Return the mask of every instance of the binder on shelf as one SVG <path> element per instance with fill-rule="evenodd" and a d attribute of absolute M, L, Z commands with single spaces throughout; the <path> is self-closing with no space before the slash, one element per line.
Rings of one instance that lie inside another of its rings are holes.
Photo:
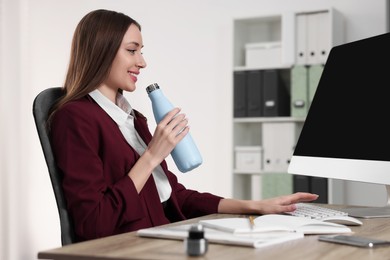
<path fill-rule="evenodd" d="M 295 144 L 295 124 L 290 122 L 277 122 L 273 123 L 263 123 L 262 133 L 263 149 L 263 166 L 264 172 L 271 173 L 276 173 L 287 172 L 288 167 L 293 151 Z"/>
<path fill-rule="evenodd" d="M 309 95 L 308 93 L 309 97 L 307 98 L 309 99 L 309 103 L 310 105 L 315 93 L 320 79 L 323 71 L 324 66 L 321 64 L 316 64 L 318 65 L 313 65 L 309 66 L 308 73 Z"/>
<path fill-rule="evenodd" d="M 306 14 L 307 18 L 306 22 L 307 30 L 307 51 L 307 64 L 317 64 L 319 61 L 319 45 L 318 43 L 319 39 L 319 35 L 323 34 L 323 32 L 319 32 L 318 23 L 318 17 L 319 13 L 308 13 L 310 14 Z"/>
<path fill-rule="evenodd" d="M 310 181 L 310 176 L 297 175 L 293 175 L 293 192 L 310 192 L 311 188 Z"/>
<path fill-rule="evenodd" d="M 234 113 L 234 117 L 243 117 L 247 116 L 247 97 L 246 76 L 246 72 L 244 71 L 235 71 L 234 74 L 234 108 L 233 107 Z"/>
<path fill-rule="evenodd" d="M 330 18 L 331 15 L 330 12 L 321 12 L 317 14 L 317 26 L 317 52 L 318 50 L 317 63 L 320 64 L 325 64 L 326 61 L 331 48 L 331 39 L 332 32 Z"/>
<path fill-rule="evenodd" d="M 263 98 L 264 96 L 263 105 L 263 116 L 265 117 L 290 116 L 290 95 L 288 89 L 288 84 L 290 76 L 290 72 L 287 70 L 263 70 Z"/>
<path fill-rule="evenodd" d="M 263 114 L 262 110 L 263 98 L 263 80 L 262 71 L 258 70 L 253 70 L 255 71 L 247 71 L 247 116 L 252 117 L 261 117 Z"/>
<path fill-rule="evenodd" d="M 307 64 L 307 33 L 306 29 L 307 19 L 306 14 L 297 14 L 296 19 L 296 53 L 295 57 L 297 66 L 298 65 L 303 65 Z"/>
<path fill-rule="evenodd" d="M 285 173 L 273 173 L 271 174 L 263 174 L 262 177 L 262 199 L 272 198 L 275 197 L 283 195 L 290 194 L 293 192 L 293 175 Z"/>
<path fill-rule="evenodd" d="M 310 177 L 310 186 L 311 184 L 310 192 L 314 193 L 319 195 L 318 200 L 317 198 L 316 203 L 328 203 L 328 179 L 326 178 L 314 177 Z"/>
<path fill-rule="evenodd" d="M 308 70 L 306 66 L 300 65 L 296 65 L 291 70 L 291 117 L 306 117 L 308 110 L 309 105 L 308 94 Z"/>
<path fill-rule="evenodd" d="M 328 179 L 326 178 L 315 177 L 299 175 L 293 175 L 293 192 L 307 192 L 314 193 L 319 195 L 319 198 L 314 202 L 319 203 L 328 203 Z"/>

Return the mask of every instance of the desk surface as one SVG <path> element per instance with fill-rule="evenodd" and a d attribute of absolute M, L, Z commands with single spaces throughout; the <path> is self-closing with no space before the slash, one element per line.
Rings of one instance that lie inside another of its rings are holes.
<path fill-rule="evenodd" d="M 102 259 L 164 259 L 171 260 L 196 258 L 186 256 L 183 241 L 151 238 L 142 238 L 137 236 L 135 232 L 127 233 L 70 245 L 50 250 L 43 251 L 38 253 L 38 259 L 49 259 L 58 260 L 65 259 L 69 260 Z M 198 259 L 222 259 L 226 260 L 235 259 L 341 259 L 390 259 L 390 247 L 380 247 L 371 249 L 363 248 L 317 241 L 317 235 L 306 235 L 305 238 L 292 241 L 264 248 L 257 249 L 246 247 L 216 244 L 210 244 L 207 253 L 201 257 L 195 257 Z M 351 227 L 355 235 L 364 236 L 379 239 L 390 239 L 390 218 L 378 218 L 376 219 L 362 219 L 363 225 Z M 195 223 L 201 219 L 230 217 L 238 215 L 220 214 L 211 215 L 176 223 L 170 225 L 189 223 Z"/>

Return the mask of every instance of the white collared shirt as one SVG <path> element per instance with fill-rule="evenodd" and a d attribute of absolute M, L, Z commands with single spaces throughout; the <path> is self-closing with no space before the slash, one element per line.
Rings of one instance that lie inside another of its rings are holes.
<path fill-rule="evenodd" d="M 146 151 L 147 146 L 137 132 L 134 126 L 134 116 L 133 111 L 131 106 L 124 96 L 118 93 L 116 97 L 116 101 L 117 105 L 112 102 L 97 89 L 89 93 L 89 94 L 97 103 L 117 124 L 119 128 L 129 145 L 135 149 L 140 156 Z M 169 199 L 172 190 L 168 180 L 160 164 L 153 170 L 152 174 L 155 181 L 160 199 L 161 203 Z"/>

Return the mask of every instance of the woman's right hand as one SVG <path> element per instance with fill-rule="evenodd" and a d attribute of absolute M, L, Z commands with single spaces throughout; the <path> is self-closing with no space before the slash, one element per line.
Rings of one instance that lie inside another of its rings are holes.
<path fill-rule="evenodd" d="M 130 170 L 128 175 L 132 180 L 138 192 L 141 191 L 153 170 L 159 164 L 168 156 L 173 149 L 184 137 L 189 131 L 188 121 L 185 117 L 185 114 L 180 113 L 180 108 L 174 108 L 158 123 L 151 141 L 145 151 Z"/>
<path fill-rule="evenodd" d="M 171 152 L 174 148 L 185 136 L 189 131 L 188 121 L 184 114 L 179 112 L 182 110 L 179 108 L 174 108 L 158 123 L 154 133 L 153 137 L 148 146 L 147 150 L 152 156 L 155 160 L 156 165 L 160 164 Z"/>

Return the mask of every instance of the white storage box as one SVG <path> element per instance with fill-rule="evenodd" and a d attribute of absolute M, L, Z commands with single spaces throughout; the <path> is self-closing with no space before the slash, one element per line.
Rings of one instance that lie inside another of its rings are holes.
<path fill-rule="evenodd" d="M 238 146 L 240 147 L 235 147 L 235 170 L 239 172 L 255 173 L 259 173 L 261 171 L 262 167 L 262 147 L 260 146 Z"/>
<path fill-rule="evenodd" d="M 260 43 L 249 43 L 245 45 L 245 49 L 246 67 L 251 68 L 276 68 L 282 66 L 282 60 L 281 42 L 264 42 Z"/>

